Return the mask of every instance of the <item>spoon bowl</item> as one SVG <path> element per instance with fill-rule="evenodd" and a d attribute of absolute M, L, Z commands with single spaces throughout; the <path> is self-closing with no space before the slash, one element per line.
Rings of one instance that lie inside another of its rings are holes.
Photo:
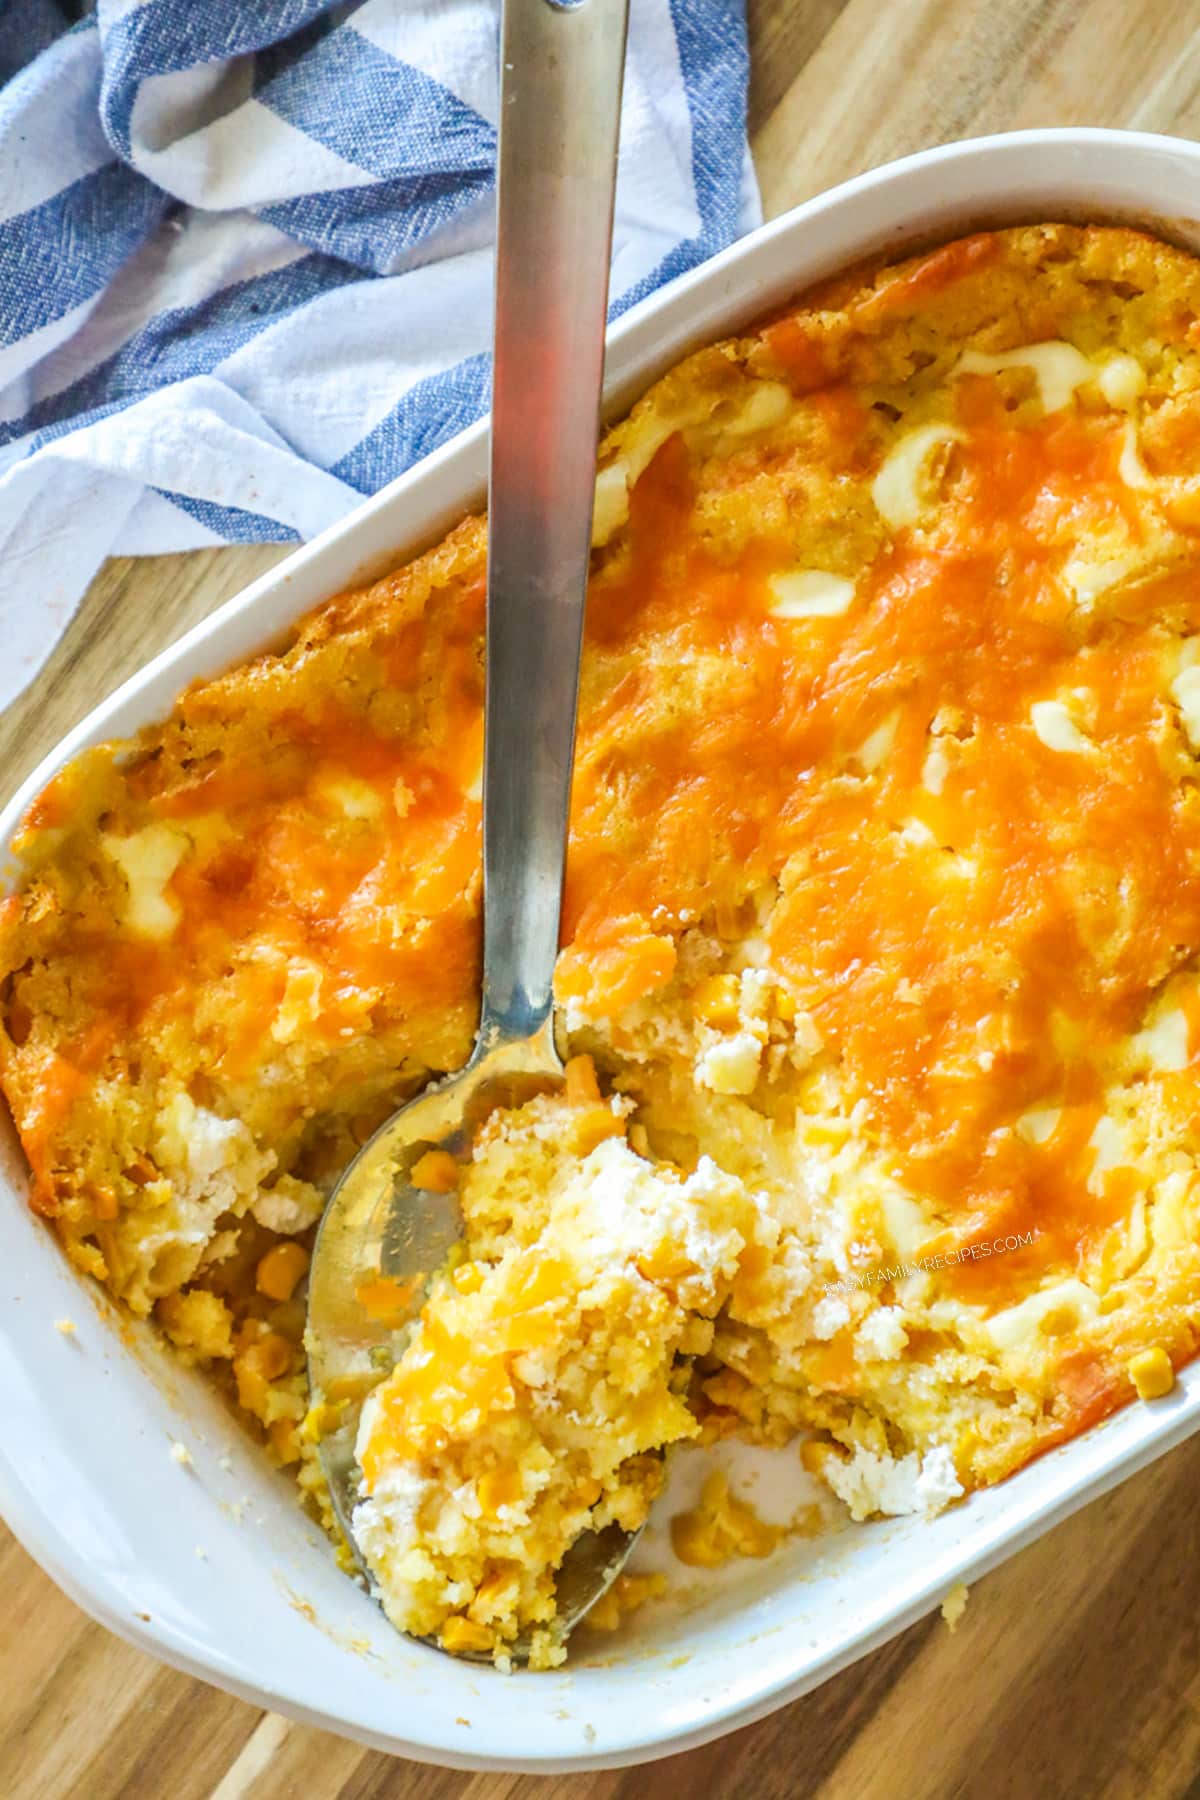
<path fill-rule="evenodd" d="M 357 1559 L 352 1519 L 361 1480 L 355 1445 L 363 1401 L 400 1357 L 431 1282 L 462 1238 L 463 1222 L 456 1194 L 415 1188 L 410 1177 L 417 1160 L 432 1149 L 464 1157 L 480 1122 L 497 1106 L 517 1106 L 561 1081 L 562 1066 L 548 1028 L 532 1040 L 479 1049 L 465 1069 L 436 1083 L 383 1124 L 344 1173 L 322 1223 L 309 1286 L 309 1370 L 314 1397 L 342 1406 L 341 1423 L 321 1439 L 321 1455 L 335 1515 Z M 637 1537 L 614 1525 L 578 1537 L 561 1564 L 556 1581 L 556 1632 L 564 1638 L 619 1574 Z M 393 1311 L 368 1310 L 358 1297 L 364 1283 L 383 1277 L 402 1297 Z M 519 1639 L 511 1648 L 514 1660 L 525 1661 L 529 1646 Z"/>

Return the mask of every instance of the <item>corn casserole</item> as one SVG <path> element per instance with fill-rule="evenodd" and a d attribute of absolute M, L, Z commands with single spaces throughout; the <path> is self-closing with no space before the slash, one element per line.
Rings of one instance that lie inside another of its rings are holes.
<path fill-rule="evenodd" d="M 554 1571 L 581 1531 L 642 1522 L 660 1484 L 664 1446 L 734 1435 L 776 1446 L 802 1437 L 805 1463 L 854 1518 L 938 1510 L 1138 1398 L 1165 1394 L 1200 1332 L 1200 264 L 1134 230 L 1049 225 L 977 234 L 904 262 L 839 276 L 745 335 L 697 352 L 660 380 L 601 444 L 558 996 L 567 1083 L 487 1119 L 469 1156 L 431 1163 L 424 1180 L 460 1193 L 466 1237 L 362 1415 L 357 1535 L 381 1600 L 398 1626 L 505 1664 L 524 1633 L 539 1665 L 556 1663 Z M 32 1198 L 74 1263 L 211 1373 L 329 1524 L 316 1450 L 330 1407 L 308 1404 L 302 1286 L 323 1201 L 357 1148 L 398 1104 L 468 1055 L 478 1014 L 485 522 L 472 517 L 401 570 L 318 608 L 271 651 L 185 692 L 164 722 L 65 766 L 27 813 L 17 881 L 0 914 L 0 1074 L 33 1174 Z M 771 1531 L 715 1487 L 678 1535 L 699 1563 L 770 1548 Z"/>

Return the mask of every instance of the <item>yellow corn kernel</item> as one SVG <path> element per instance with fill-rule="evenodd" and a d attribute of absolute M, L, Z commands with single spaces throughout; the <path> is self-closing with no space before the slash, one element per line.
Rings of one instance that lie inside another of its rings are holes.
<path fill-rule="evenodd" d="M 99 1185 L 92 1192 L 92 1210 L 96 1220 L 111 1221 L 117 1218 L 119 1208 L 115 1191 L 109 1185 Z"/>
<path fill-rule="evenodd" d="M 808 1473 L 819 1476 L 831 1458 L 838 1459 L 839 1453 L 835 1446 L 826 1442 L 811 1439 L 803 1442 L 800 1447 L 800 1458 L 802 1465 Z"/>
<path fill-rule="evenodd" d="M 635 1265 L 645 1280 L 658 1284 L 670 1283 L 694 1272 L 695 1266 L 682 1246 L 663 1239 L 649 1251 L 639 1254 L 635 1259 Z"/>
<path fill-rule="evenodd" d="M 493 1631 L 462 1616 L 448 1617 L 440 1631 L 440 1641 L 444 1649 L 452 1654 L 461 1654 L 475 1651 L 484 1652 L 491 1650 L 495 1641 Z"/>
<path fill-rule="evenodd" d="M 267 1429 L 268 1440 L 275 1458 L 280 1465 L 286 1467 L 298 1461 L 300 1456 L 297 1425 L 295 1419 L 283 1418 L 272 1422 Z"/>
<path fill-rule="evenodd" d="M 355 1290 L 356 1300 L 371 1319 L 386 1323 L 401 1322 L 423 1284 L 423 1275 L 419 1273 L 403 1283 L 381 1274 L 361 1281 Z"/>
<path fill-rule="evenodd" d="M 486 1471 L 479 1478 L 476 1485 L 480 1505 L 487 1514 L 495 1515 L 501 1507 L 515 1504 L 522 1496 L 522 1483 L 519 1471 L 511 1464 L 501 1464 Z"/>
<path fill-rule="evenodd" d="M 736 978 L 731 973 L 709 976 L 699 983 L 692 997 L 693 1011 L 696 1017 L 717 1029 L 728 1029 L 738 1025 L 740 989 Z"/>
<path fill-rule="evenodd" d="M 671 1520 L 670 1529 L 673 1549 L 678 1560 L 689 1566 L 712 1568 L 720 1566 L 729 1559 L 718 1546 L 712 1521 L 698 1509 L 674 1515 Z"/>
<path fill-rule="evenodd" d="M 624 1121 L 602 1104 L 591 1106 L 581 1112 L 574 1121 L 569 1134 L 569 1148 L 578 1156 L 585 1156 L 599 1144 L 609 1138 L 624 1136 Z"/>
<path fill-rule="evenodd" d="M 268 1382 L 278 1379 L 289 1370 L 292 1360 L 292 1346 L 280 1334 L 269 1332 L 249 1345 L 235 1360 L 235 1365 L 248 1370 Z"/>
<path fill-rule="evenodd" d="M 979 1433 L 973 1426 L 966 1426 L 958 1433 L 953 1450 L 953 1461 L 956 1473 L 965 1486 L 971 1485 L 968 1478 L 972 1475 L 975 1458 L 983 1444 Z"/>
<path fill-rule="evenodd" d="M 1140 1398 L 1146 1400 L 1160 1398 L 1170 1392 L 1175 1383 L 1175 1373 L 1170 1357 L 1160 1345 L 1138 1353 L 1127 1363 L 1127 1371 Z"/>
<path fill-rule="evenodd" d="M 459 1166 L 455 1158 L 448 1152 L 439 1150 L 429 1150 L 416 1160 L 412 1168 L 410 1178 L 412 1186 L 425 1191 L 440 1193 L 451 1193 L 457 1188 L 459 1177 Z"/>
<path fill-rule="evenodd" d="M 715 929 L 718 936 L 726 940 L 736 939 L 740 934 L 740 907 L 727 900 L 717 900 L 714 906 L 713 912 Z"/>
<path fill-rule="evenodd" d="M 516 1592 L 520 1577 L 512 1570 L 496 1570 L 481 1582 L 470 1605 L 470 1617 L 478 1623 L 487 1624 L 489 1620 L 503 1613 Z"/>
<path fill-rule="evenodd" d="M 463 1295 L 469 1295 L 479 1291 L 483 1284 L 484 1278 L 483 1270 L 477 1262 L 468 1261 L 461 1264 L 453 1270 L 450 1279 L 457 1292 Z"/>
<path fill-rule="evenodd" d="M 595 1505 L 603 1493 L 603 1488 L 601 1482 L 592 1477 L 582 1477 L 574 1491 L 573 1498 L 580 1505 L 589 1508 Z"/>
<path fill-rule="evenodd" d="M 343 1408 L 341 1403 L 337 1404 L 319 1402 L 310 1407 L 300 1426 L 300 1435 L 305 1441 L 316 1444 L 338 1427 Z"/>
<path fill-rule="evenodd" d="M 773 1002 L 773 1009 L 776 1017 L 785 1022 L 792 1022 L 795 1018 L 798 1010 L 795 998 L 789 991 L 783 988 L 775 988 Z"/>
<path fill-rule="evenodd" d="M 290 1299 L 300 1281 L 307 1272 L 310 1261 L 309 1252 L 299 1243 L 289 1241 L 276 1244 L 262 1257 L 256 1268 L 255 1281 L 259 1292 L 278 1302 L 285 1302 Z"/>
<path fill-rule="evenodd" d="M 579 1055 L 568 1060 L 565 1066 L 565 1087 L 567 1103 L 573 1106 L 593 1105 L 601 1101 L 601 1094 L 592 1058 L 587 1055 Z"/>

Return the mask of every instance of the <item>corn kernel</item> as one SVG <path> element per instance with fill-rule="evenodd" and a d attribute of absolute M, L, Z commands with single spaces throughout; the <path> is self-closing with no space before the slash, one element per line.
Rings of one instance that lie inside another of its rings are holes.
<path fill-rule="evenodd" d="M 800 1461 L 806 1472 L 819 1476 L 830 1459 L 838 1457 L 838 1452 L 832 1444 L 822 1441 L 809 1439 L 800 1445 Z"/>
<path fill-rule="evenodd" d="M 444 1649 L 452 1654 L 461 1654 L 475 1651 L 484 1652 L 491 1650 L 494 1644 L 494 1635 L 491 1630 L 464 1617 L 456 1615 L 447 1618 L 440 1631 L 440 1641 Z"/>
<path fill-rule="evenodd" d="M 566 1100 L 571 1106 L 581 1106 L 600 1103 L 601 1095 L 592 1058 L 586 1054 L 570 1058 L 565 1066 Z"/>
<path fill-rule="evenodd" d="M 458 1185 L 459 1167 L 454 1157 L 446 1151 L 430 1150 L 417 1159 L 412 1168 L 410 1178 L 412 1186 L 425 1191 L 440 1193 L 452 1193 Z"/>
<path fill-rule="evenodd" d="M 461 1264 L 452 1271 L 451 1278 L 452 1284 L 460 1294 L 469 1295 L 479 1291 L 483 1284 L 484 1276 L 480 1265 L 472 1260 Z"/>
<path fill-rule="evenodd" d="M 797 1004 L 794 996 L 787 990 L 783 988 L 776 988 L 774 995 L 773 1005 L 775 1016 L 785 1022 L 791 1022 L 795 1019 L 797 1012 Z"/>
<path fill-rule="evenodd" d="M 1127 1371 L 1140 1398 L 1146 1400 L 1160 1398 L 1170 1392 L 1175 1383 L 1175 1373 L 1170 1357 L 1160 1345 L 1138 1353 L 1127 1363 Z"/>
<path fill-rule="evenodd" d="M 477 1622 L 486 1625 L 490 1619 L 503 1613 L 512 1602 L 519 1582 L 519 1576 L 513 1570 L 497 1570 L 485 1578 L 480 1584 L 470 1606 L 470 1617 Z"/>
<path fill-rule="evenodd" d="M 274 1245 L 257 1264 L 255 1279 L 257 1291 L 278 1302 L 285 1302 L 290 1299 L 300 1281 L 307 1272 L 310 1260 L 308 1251 L 298 1243 L 290 1241 Z"/>
<path fill-rule="evenodd" d="M 118 1204 L 117 1197 L 113 1189 L 105 1184 L 95 1188 L 92 1200 L 92 1209 L 96 1220 L 113 1221 L 118 1216 Z"/>
<path fill-rule="evenodd" d="M 664 1239 L 647 1251 L 640 1254 L 635 1258 L 635 1266 L 646 1281 L 658 1284 L 667 1284 L 695 1272 L 695 1266 L 683 1247 Z"/>
<path fill-rule="evenodd" d="M 402 1283 L 382 1274 L 360 1281 L 356 1289 L 356 1300 L 370 1318 L 381 1322 L 398 1321 L 408 1311 L 414 1298 L 421 1288 L 423 1277 L 419 1274 Z"/>
<path fill-rule="evenodd" d="M 280 1465 L 286 1467 L 298 1461 L 300 1456 L 296 1420 L 283 1418 L 272 1422 L 268 1427 L 267 1434 L 271 1449 L 275 1458 Z"/>
<path fill-rule="evenodd" d="M 476 1490 L 480 1505 L 487 1514 L 495 1515 L 501 1507 L 514 1505 L 522 1496 L 522 1484 L 519 1471 L 511 1464 L 501 1464 L 484 1472 L 477 1481 Z"/>
<path fill-rule="evenodd" d="M 740 908 L 728 900 L 717 900 L 714 906 L 713 912 L 715 929 L 718 936 L 726 940 L 736 939 L 740 932 Z"/>
<path fill-rule="evenodd" d="M 733 974 L 722 974 L 709 977 L 699 983 L 692 997 L 693 1011 L 696 1017 L 717 1029 L 729 1029 L 739 1023 L 739 985 Z"/>
<path fill-rule="evenodd" d="M 237 1364 L 249 1370 L 267 1382 L 276 1380 L 290 1369 L 292 1358 L 292 1346 L 279 1334 L 268 1332 L 247 1347 L 236 1360 Z"/>
<path fill-rule="evenodd" d="M 300 1426 L 300 1435 L 305 1441 L 316 1444 L 337 1428 L 342 1412 L 342 1405 L 319 1402 L 310 1407 Z"/>
<path fill-rule="evenodd" d="M 602 1104 L 588 1107 L 577 1116 L 570 1133 L 570 1149 L 579 1157 L 585 1156 L 599 1144 L 609 1138 L 624 1136 L 624 1121 Z"/>
<path fill-rule="evenodd" d="M 721 1566 L 727 1559 L 718 1548 L 711 1522 L 698 1509 L 674 1515 L 670 1522 L 672 1546 L 678 1560 L 689 1566 L 713 1568 Z"/>

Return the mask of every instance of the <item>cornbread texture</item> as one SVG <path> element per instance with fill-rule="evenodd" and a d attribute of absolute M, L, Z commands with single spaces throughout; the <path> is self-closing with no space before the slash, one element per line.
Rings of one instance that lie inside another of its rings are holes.
<path fill-rule="evenodd" d="M 1153 1405 L 1196 1349 L 1200 1318 L 1197 1080 L 1200 1020 L 1200 265 L 1140 232 L 1050 224 L 972 236 L 897 265 L 840 276 L 745 335 L 697 352 L 659 381 L 601 445 L 558 996 L 568 1050 L 597 1071 L 596 1098 L 547 1100 L 606 1127 L 593 1142 L 500 1120 L 463 1177 L 478 1288 L 437 1284 L 420 1327 L 429 1356 L 481 1388 L 477 1434 L 436 1385 L 414 1406 L 403 1361 L 370 1403 L 380 1454 L 365 1476 L 382 1571 L 400 1542 L 430 1565 L 382 1582 L 407 1625 L 503 1656 L 516 1625 L 552 1632 L 554 1558 L 579 1525 L 649 1505 L 660 1446 L 733 1434 L 776 1445 L 807 1433 L 806 1459 L 855 1517 L 941 1507 L 1138 1398 Z M 301 1344 L 303 1262 L 326 1195 L 356 1148 L 394 1106 L 467 1056 L 478 1011 L 485 524 L 474 517 L 403 569 L 309 614 L 270 652 L 185 692 L 164 722 L 63 768 L 30 809 L 18 842 L 20 876 L 0 915 L 0 1075 L 32 1168 L 34 1201 L 74 1262 L 211 1371 L 321 1506 Z M 571 1402 L 632 1361 L 648 1413 Z M 606 1248 L 596 1211 L 615 1189 L 635 1248 Z M 523 1257 L 560 1257 L 544 1294 Z M 505 1157 L 527 1168 L 506 1200 Z M 455 1543 L 450 1495 L 473 1529 Z"/>

